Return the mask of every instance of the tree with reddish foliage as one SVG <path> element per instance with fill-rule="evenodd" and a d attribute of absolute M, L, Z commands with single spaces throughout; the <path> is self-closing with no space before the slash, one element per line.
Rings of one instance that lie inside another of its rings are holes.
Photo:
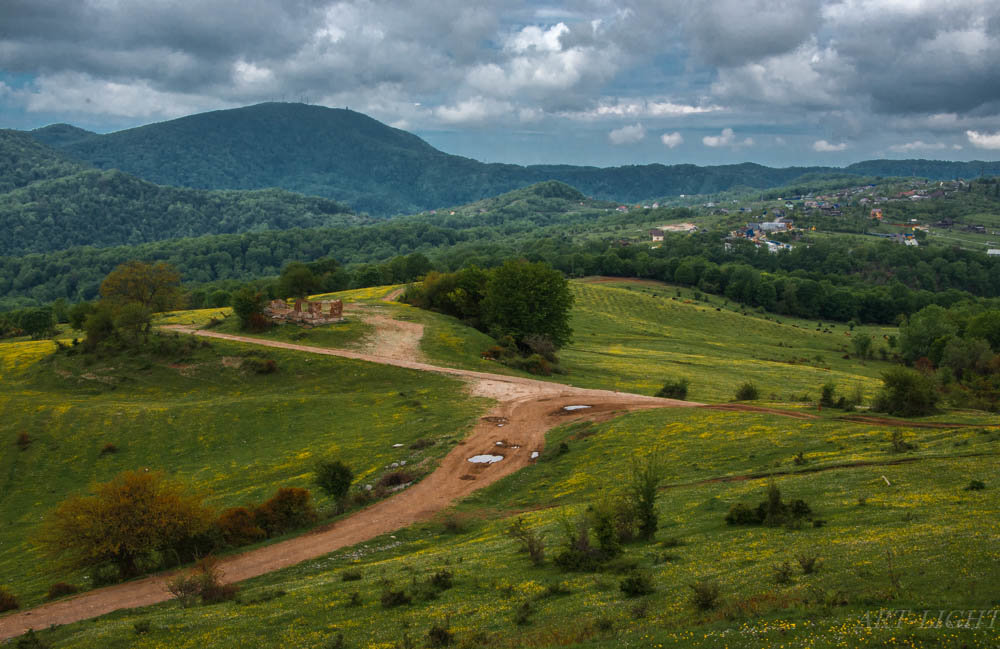
<path fill-rule="evenodd" d="M 73 568 L 87 568 L 107 564 L 115 565 L 122 580 L 138 575 L 140 563 L 156 552 L 175 551 L 210 529 L 213 521 L 213 512 L 204 506 L 199 495 L 191 494 L 184 485 L 167 480 L 160 472 L 147 473 L 130 471 L 119 475 L 109 482 L 96 485 L 93 494 L 72 496 L 61 503 L 46 517 L 37 540 L 45 554 Z"/>

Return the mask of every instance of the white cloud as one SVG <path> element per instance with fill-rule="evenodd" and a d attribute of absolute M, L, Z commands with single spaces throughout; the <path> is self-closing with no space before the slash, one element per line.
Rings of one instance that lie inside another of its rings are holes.
<path fill-rule="evenodd" d="M 1000 132 L 989 133 L 970 130 L 966 132 L 969 141 L 974 147 L 993 150 L 1000 149 Z"/>
<path fill-rule="evenodd" d="M 272 71 L 266 67 L 261 67 L 241 59 L 233 65 L 234 79 L 241 84 L 253 84 L 260 83 L 272 80 L 274 76 Z"/>
<path fill-rule="evenodd" d="M 562 49 L 560 39 L 562 35 L 567 33 L 570 29 L 562 22 L 560 22 L 546 30 L 533 25 L 524 27 L 518 32 L 509 37 L 505 45 L 506 49 L 516 52 L 525 52 L 533 49 L 539 51 L 556 52 Z"/>
<path fill-rule="evenodd" d="M 483 122 L 493 118 L 507 115 L 512 112 L 513 106 L 508 102 L 479 96 L 461 101 L 451 106 L 439 106 L 433 113 L 444 122 L 452 124 L 475 123 Z"/>
<path fill-rule="evenodd" d="M 661 135 L 661 141 L 666 147 L 671 149 L 675 148 L 685 141 L 680 132 L 674 132 L 672 133 L 665 133 Z"/>
<path fill-rule="evenodd" d="M 634 118 L 678 117 L 715 112 L 725 110 L 722 106 L 713 104 L 699 105 L 680 103 L 664 99 L 626 99 L 619 98 L 602 100 L 594 107 L 586 110 L 576 111 L 565 111 L 559 114 L 570 119 L 583 120 L 591 120 L 605 118 Z"/>
<path fill-rule="evenodd" d="M 819 152 L 837 152 L 844 151 L 847 147 L 847 143 L 831 143 L 826 140 L 821 139 L 814 142 L 812 146 L 813 150 Z"/>
<path fill-rule="evenodd" d="M 708 147 L 725 147 L 730 146 L 734 148 L 752 146 L 754 143 L 753 139 L 749 137 L 741 141 L 736 141 L 733 129 L 727 127 L 722 130 L 720 136 L 706 136 L 702 138 L 703 144 Z"/>
<path fill-rule="evenodd" d="M 947 145 L 943 143 L 927 143 L 920 140 L 915 141 L 902 144 L 892 145 L 888 147 L 890 151 L 902 153 L 920 150 L 939 150 L 947 148 Z"/>
<path fill-rule="evenodd" d="M 612 130 L 608 135 L 610 142 L 615 145 L 630 144 L 636 143 L 644 139 L 646 135 L 646 130 L 642 124 L 637 123 L 633 125 L 628 125 L 618 129 Z"/>

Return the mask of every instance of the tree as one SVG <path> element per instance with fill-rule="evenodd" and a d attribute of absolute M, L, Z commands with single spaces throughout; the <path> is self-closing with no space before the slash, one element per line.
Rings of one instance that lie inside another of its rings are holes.
<path fill-rule="evenodd" d="M 137 261 L 130 261 L 120 265 L 107 275 L 100 287 L 100 295 L 116 309 L 125 304 L 137 303 L 155 313 L 165 311 L 182 306 L 183 295 L 180 289 L 180 274 L 174 267 L 164 262 L 153 264 Z"/>
<path fill-rule="evenodd" d="M 627 483 L 627 489 L 638 520 L 638 532 L 640 538 L 648 540 L 653 538 L 658 526 L 658 515 L 655 507 L 660 485 L 666 475 L 666 466 L 662 458 L 658 456 L 648 456 L 642 460 L 634 460 L 631 469 Z"/>
<path fill-rule="evenodd" d="M 19 325 L 22 330 L 31 337 L 36 339 L 44 337 L 54 330 L 54 324 L 55 322 L 52 309 L 48 307 L 40 307 L 25 310 L 21 314 L 19 321 Z"/>
<path fill-rule="evenodd" d="M 232 293 L 231 302 L 234 314 L 238 317 L 241 329 L 258 329 L 257 323 L 263 319 L 264 299 L 262 294 L 251 286 L 247 285 Z"/>
<path fill-rule="evenodd" d="M 339 460 L 324 460 L 317 465 L 315 480 L 317 485 L 328 495 L 339 501 L 348 493 L 354 477 L 351 469 L 343 462 Z"/>
<path fill-rule="evenodd" d="M 900 329 L 899 345 L 902 356 L 911 363 L 919 358 L 932 355 L 935 344 L 940 341 L 939 346 L 943 351 L 943 346 L 947 341 L 947 337 L 955 334 L 956 328 L 949 319 L 948 313 L 944 308 L 932 304 L 915 313 Z"/>
<path fill-rule="evenodd" d="M 200 496 L 189 493 L 182 484 L 169 481 L 160 472 L 144 473 L 129 471 L 116 476 L 112 481 L 96 485 L 92 495 L 70 497 L 57 506 L 45 519 L 38 541 L 44 552 L 74 568 L 85 568 L 108 564 L 114 565 L 123 579 L 138 575 L 140 562 L 157 552 L 176 550 L 208 530 L 213 522 L 213 512 L 202 505 Z"/>
<path fill-rule="evenodd" d="M 321 285 L 319 280 L 310 268 L 305 264 L 298 262 L 294 262 L 289 264 L 283 269 L 278 281 L 277 291 L 281 297 L 303 297 L 321 290 Z"/>
<path fill-rule="evenodd" d="M 149 308 L 136 302 L 120 306 L 114 321 L 114 327 L 121 333 L 123 337 L 129 339 L 133 344 L 138 343 L 140 335 L 147 339 L 152 315 Z"/>
<path fill-rule="evenodd" d="M 569 312 L 574 300 L 567 281 L 560 272 L 543 262 L 530 263 L 523 260 L 509 260 L 491 273 L 482 305 L 485 325 L 497 338 L 510 334 L 520 345 L 525 337 L 533 334 L 545 336 L 557 347 L 561 347 L 570 341 L 572 331 L 569 325 Z"/>
<path fill-rule="evenodd" d="M 883 389 L 876 397 L 873 410 L 882 411 L 898 416 L 908 417 L 928 415 L 934 412 L 939 397 L 932 380 L 928 377 L 914 370 L 902 367 L 898 367 L 887 371 L 882 375 Z"/>

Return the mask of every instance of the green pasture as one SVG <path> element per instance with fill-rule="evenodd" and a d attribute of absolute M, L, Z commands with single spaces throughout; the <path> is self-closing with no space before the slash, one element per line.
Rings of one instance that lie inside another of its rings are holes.
<path fill-rule="evenodd" d="M 125 611 L 41 634 L 53 647 L 222 648 L 249 646 L 310 648 L 430 646 L 428 632 L 434 625 L 449 628 L 458 647 L 821 647 L 995 647 L 1000 629 L 920 629 L 917 618 L 903 628 L 869 628 L 875 617 L 864 614 L 886 609 L 983 609 L 1000 605 L 994 584 L 1000 583 L 1000 505 L 993 476 L 1000 449 L 999 429 L 903 430 L 916 449 L 901 455 L 888 451 L 885 429 L 843 422 L 806 422 L 769 415 L 666 409 L 631 414 L 603 424 L 566 426 L 553 431 L 539 462 L 474 495 L 455 510 L 458 531 L 447 532 L 441 523 L 422 524 L 246 583 L 236 602 L 186 609 L 173 602 L 135 611 Z M 620 490 L 633 458 L 656 452 L 667 461 L 669 474 L 658 504 L 661 525 L 654 542 L 628 544 L 623 555 L 596 572 L 563 572 L 551 562 L 561 543 L 562 526 L 585 515 L 588 503 Z M 722 518 L 733 502 L 757 503 L 765 498 L 766 478 L 708 481 L 769 468 L 793 473 L 774 477 L 786 500 L 804 498 L 826 525 L 801 529 L 727 526 Z M 504 532 L 515 515 L 545 535 L 549 560 L 535 568 Z M 691 603 L 691 584 L 705 579 L 719 585 L 719 604 L 713 611 L 697 611 Z M 651 576 L 655 593 L 627 598 L 618 585 L 632 569 Z M 386 590 L 406 590 L 416 596 L 411 604 L 386 609 L 380 602 Z M 425 586 L 430 577 L 444 569 L 453 574 L 453 588 L 436 591 Z M 794 567 L 788 583 L 775 583 L 774 568 L 787 560 Z M 803 575 L 797 558 L 817 557 L 819 570 Z M 963 490 L 972 478 L 988 482 L 983 491 Z M 791 457 L 803 450 L 807 464 L 795 466 Z M 837 468 L 838 464 L 859 459 L 871 464 Z M 343 579 L 348 572 L 361 575 L 357 582 Z M 555 452 L 562 441 L 569 450 Z"/>
<path fill-rule="evenodd" d="M 426 471 L 462 436 L 488 402 L 467 397 L 459 381 L 441 376 L 331 357 L 305 355 L 218 341 L 204 341 L 192 357 L 160 359 L 139 354 L 86 361 L 80 356 L 47 356 L 55 348 L 51 341 L 0 344 L 0 477 L 0 584 L 10 587 L 26 606 L 37 603 L 53 581 L 72 581 L 84 586 L 83 576 L 54 573 L 36 552 L 31 540 L 46 512 L 66 497 L 126 470 L 161 470 L 205 493 L 207 502 L 220 508 L 263 501 L 280 486 L 311 486 L 313 467 L 320 458 L 339 457 L 353 468 L 360 482 L 371 482 L 392 462 L 404 459 Z M 275 360 L 277 373 L 256 375 L 243 360 L 248 355 Z M 408 450 L 409 444 L 425 437 L 439 443 L 421 451 Z M 22 451 L 14 442 L 22 431 L 30 437 L 31 444 Z M 330 504 L 316 491 L 319 507 Z M 108 443 L 118 450 L 101 453 Z"/>

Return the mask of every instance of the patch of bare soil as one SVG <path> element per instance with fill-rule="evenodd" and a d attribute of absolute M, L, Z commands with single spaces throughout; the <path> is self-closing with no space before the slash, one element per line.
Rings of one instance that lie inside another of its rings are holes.
<path fill-rule="evenodd" d="M 366 322 L 374 326 L 374 331 L 362 344 L 361 349 L 366 353 L 379 357 L 398 359 L 422 359 L 422 354 L 419 347 L 423 332 L 423 325 L 418 323 L 397 320 L 381 315 L 373 315 L 363 318 Z"/>

